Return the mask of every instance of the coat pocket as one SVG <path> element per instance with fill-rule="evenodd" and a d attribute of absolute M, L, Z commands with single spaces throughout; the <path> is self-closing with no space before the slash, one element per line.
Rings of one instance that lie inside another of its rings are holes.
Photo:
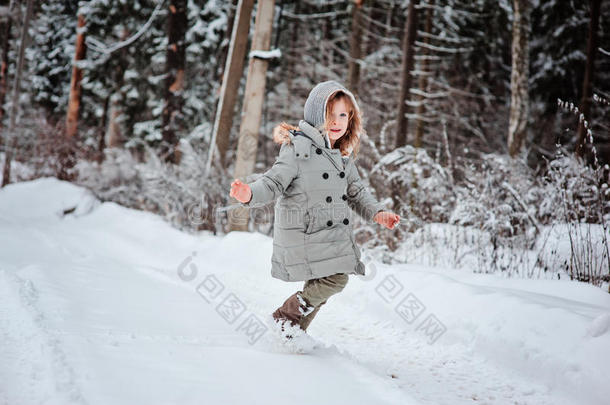
<path fill-rule="evenodd" d="M 306 234 L 310 234 L 312 231 L 314 223 L 315 222 L 313 216 L 310 212 L 309 210 L 306 210 L 304 214 L 304 230 Z"/>

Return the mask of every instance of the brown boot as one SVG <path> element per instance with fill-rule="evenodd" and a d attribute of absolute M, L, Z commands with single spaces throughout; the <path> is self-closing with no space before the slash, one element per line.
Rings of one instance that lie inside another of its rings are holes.
<path fill-rule="evenodd" d="M 282 324 L 287 321 L 289 321 L 291 326 L 299 325 L 300 327 L 304 316 L 309 315 L 315 308 L 307 303 L 303 297 L 301 296 L 299 291 L 290 296 L 272 315 L 275 321 Z"/>

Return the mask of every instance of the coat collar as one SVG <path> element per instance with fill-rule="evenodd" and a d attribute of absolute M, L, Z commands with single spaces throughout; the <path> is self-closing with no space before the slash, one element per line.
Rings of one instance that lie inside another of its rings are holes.
<path fill-rule="evenodd" d="M 341 156 L 341 152 L 337 149 L 330 148 L 330 141 L 327 134 L 323 134 L 318 130 L 306 121 L 301 119 L 299 122 L 299 129 L 315 142 L 315 144 L 319 146 L 327 149 L 333 154 L 337 154 Z M 342 156 L 344 162 L 348 160 L 350 156 Z"/>
<path fill-rule="evenodd" d="M 318 146 L 326 148 L 330 148 L 330 145 L 326 143 L 326 140 L 323 134 L 318 130 L 306 121 L 305 120 L 301 120 L 298 125 L 300 130 L 302 131 L 314 141 Z"/>

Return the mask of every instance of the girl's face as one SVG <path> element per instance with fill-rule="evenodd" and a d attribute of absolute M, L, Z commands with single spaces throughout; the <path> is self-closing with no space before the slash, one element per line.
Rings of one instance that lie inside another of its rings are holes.
<path fill-rule="evenodd" d="M 331 109 L 330 116 L 327 117 L 328 129 L 327 133 L 332 145 L 333 144 L 344 135 L 348 127 L 349 123 L 349 110 L 348 106 L 343 99 L 338 99 L 332 104 Z"/>

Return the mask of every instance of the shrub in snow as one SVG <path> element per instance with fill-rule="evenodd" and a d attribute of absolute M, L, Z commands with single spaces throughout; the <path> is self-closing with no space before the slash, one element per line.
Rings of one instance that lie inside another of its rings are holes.
<path fill-rule="evenodd" d="M 510 276 L 533 277 L 558 277 L 562 275 L 599 285 L 609 278 L 608 241 L 608 223 L 610 219 L 608 168 L 594 169 L 573 156 L 560 155 L 548 163 L 542 176 L 520 160 L 497 154 L 486 154 L 474 159 L 459 158 L 452 170 L 442 167 L 423 151 L 408 146 L 391 152 L 381 158 L 370 174 L 371 184 L 376 186 L 378 195 L 388 196 L 388 208 L 402 215 L 419 220 L 407 228 L 401 226 L 395 231 L 383 230 L 377 232 L 370 226 L 357 228 L 356 235 L 364 235 L 365 247 L 371 249 L 371 253 L 386 259 L 435 265 L 468 268 L 478 272 L 502 272 Z"/>
<path fill-rule="evenodd" d="M 90 188 L 101 201 L 113 201 L 125 206 L 156 212 L 174 225 L 181 229 L 209 230 L 216 232 L 221 223 L 215 209 L 226 203 L 228 186 L 223 185 L 227 174 L 215 166 L 208 177 L 205 172 L 205 161 L 200 158 L 201 154 L 194 151 L 189 142 L 184 141 L 179 144 L 182 157 L 179 166 L 161 162 L 154 150 L 147 148 L 144 162 L 138 162 L 127 149 L 106 149 L 106 158 L 102 163 L 82 161 L 77 165 L 79 173 L 78 183 Z"/>
<path fill-rule="evenodd" d="M 430 157 L 424 149 L 419 149 L 408 145 L 397 149 L 385 155 L 373 168 L 370 174 L 371 184 L 383 185 L 382 195 L 389 195 L 391 202 L 389 209 L 403 216 L 407 216 L 428 222 L 447 222 L 452 212 L 455 199 L 449 177 L 445 169 Z"/>
<path fill-rule="evenodd" d="M 472 226 L 463 226 L 433 223 L 427 224 L 406 236 L 404 243 L 394 253 L 394 258 L 397 262 L 422 264 L 430 266 L 463 269 L 477 273 L 492 273 L 499 272 L 508 277 L 517 277 L 524 278 L 537 277 L 556 278 L 560 268 L 546 269 L 539 265 L 538 256 L 540 252 L 539 248 L 527 249 L 527 235 L 518 235 L 511 238 L 495 238 L 491 232 Z"/>
<path fill-rule="evenodd" d="M 601 224 L 581 223 L 573 221 L 566 223 L 546 226 L 536 244 L 537 255 L 537 265 L 545 271 L 557 272 L 562 271 L 572 279 L 588 282 L 601 287 L 603 281 L 610 281 L 609 275 L 607 230 Z"/>
<path fill-rule="evenodd" d="M 548 197 L 552 199 L 544 205 L 556 207 L 560 221 L 566 224 L 569 243 L 569 260 L 565 260 L 563 265 L 570 278 L 600 286 L 610 281 L 610 248 L 609 244 L 610 216 L 610 169 L 608 165 L 600 166 L 592 131 L 589 123 L 574 104 L 558 100 L 559 107 L 578 116 L 580 125 L 587 131 L 583 140 L 582 153 L 584 160 L 580 157 L 563 155 L 560 150 L 557 157 L 548 165 L 549 169 L 545 179 L 549 190 Z M 596 95 L 593 99 L 598 103 L 607 101 Z"/>
<path fill-rule="evenodd" d="M 544 190 L 538 214 L 544 220 L 557 219 L 565 222 L 574 221 L 581 221 L 595 223 L 599 223 L 610 220 L 610 191 L 608 187 L 608 167 L 598 170 L 585 164 L 573 155 L 564 155 L 560 154 L 557 158 L 549 162 L 547 172 L 544 178 Z"/>
<path fill-rule="evenodd" d="M 50 123 L 36 111 L 31 111 L 24 122 L 15 131 L 14 136 L 7 137 L 7 141 L 14 147 L 10 166 L 16 168 L 17 172 L 11 174 L 11 181 L 31 180 L 37 178 L 51 176 L 64 180 L 73 181 L 78 173 L 74 166 L 79 159 L 87 158 L 84 142 L 76 138 L 66 138 L 65 133 L 65 126 L 63 121 L 55 124 Z"/>
<path fill-rule="evenodd" d="M 462 167 L 461 182 L 456 188 L 457 202 L 449 220 L 452 224 L 477 226 L 488 231 L 495 237 L 510 237 L 521 234 L 527 234 L 532 226 L 536 226 L 535 211 L 535 206 L 540 196 L 539 187 L 531 169 L 521 162 L 504 155 L 487 154 L 481 156 L 481 161 L 465 163 Z"/>
<path fill-rule="evenodd" d="M 607 166 L 595 168 L 587 165 L 574 156 L 559 155 L 557 159 L 550 162 L 548 171 L 544 179 L 546 192 L 539 208 L 541 216 L 552 218 L 563 235 L 561 246 L 554 251 L 561 257 L 560 265 L 570 278 L 599 285 L 610 280 L 610 265 L 608 239 L 608 226 L 610 222 L 610 192 Z M 549 258 L 545 256 L 540 259 L 545 265 Z M 550 258 L 556 260 L 557 256 Z"/>
<path fill-rule="evenodd" d="M 393 252 L 406 237 L 406 233 L 419 227 L 424 222 L 447 222 L 454 203 L 454 199 L 450 177 L 442 166 L 433 160 L 424 149 L 420 149 L 409 146 L 404 146 L 393 151 L 380 158 L 372 168 L 369 177 L 371 184 L 377 185 L 377 195 L 388 198 L 384 200 L 387 209 L 396 213 L 407 220 L 392 230 L 379 227 L 378 236 L 375 229 L 369 225 L 365 225 L 356 229 L 356 238 L 360 243 L 367 242 L 367 248 L 382 244 L 388 247 Z"/>

